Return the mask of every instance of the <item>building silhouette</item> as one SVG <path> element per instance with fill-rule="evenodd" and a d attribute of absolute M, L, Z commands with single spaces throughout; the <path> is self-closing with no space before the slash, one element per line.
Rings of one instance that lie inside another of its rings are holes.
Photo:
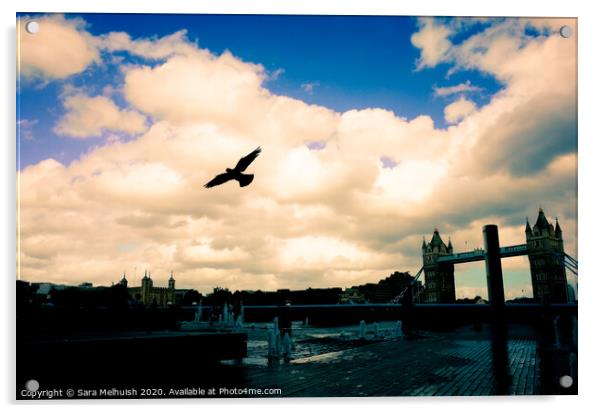
<path fill-rule="evenodd" d="M 341 294 L 339 301 L 342 304 L 351 304 L 366 303 L 366 298 L 360 291 L 358 287 L 351 287 L 345 289 Z"/>
<path fill-rule="evenodd" d="M 358 302 L 380 303 L 387 303 L 393 300 L 407 287 L 412 287 L 415 296 L 420 289 L 420 282 L 414 283 L 414 277 L 406 272 L 395 271 L 386 278 L 381 280 L 376 283 L 369 283 L 352 287 L 344 292 L 341 297 L 341 302 L 348 302 L 352 296 L 356 299 L 351 298 L 351 301 L 357 302 L 358 298 L 363 298 Z"/>
<path fill-rule="evenodd" d="M 209 295 L 204 299 L 203 303 L 218 303 L 221 305 L 225 301 L 234 302 L 234 303 L 243 301 L 245 305 L 282 305 L 288 302 L 294 305 L 335 304 L 339 302 L 343 289 L 336 287 L 331 288 L 309 288 L 302 290 L 279 289 L 275 291 L 249 290 L 236 291 L 232 294 L 228 290 L 218 289 L 214 289 L 214 293 Z"/>
<path fill-rule="evenodd" d="M 172 272 L 168 281 L 168 287 L 154 287 L 150 272 L 146 271 L 139 287 L 128 287 L 128 282 L 125 273 L 119 283 L 127 288 L 130 298 L 141 303 L 146 306 L 154 305 L 162 307 L 172 304 L 176 304 L 177 295 L 175 285 L 175 280 Z"/>
<path fill-rule="evenodd" d="M 536 223 L 531 227 L 527 218 L 525 229 L 533 290 L 533 294 L 536 301 L 555 303 L 568 303 L 568 294 L 566 270 L 564 264 L 564 248 L 561 228 L 556 218 L 555 226 L 548 222 L 543 211 L 540 207 Z"/>
<path fill-rule="evenodd" d="M 427 244 L 424 238 L 422 246 L 423 264 L 425 279 L 425 283 L 421 301 L 425 303 L 452 303 L 456 301 L 455 290 L 454 265 L 450 263 L 438 263 L 438 257 L 453 254 L 453 247 L 450 239 L 447 245 L 442 240 L 438 230 L 435 228 L 431 241 Z"/>

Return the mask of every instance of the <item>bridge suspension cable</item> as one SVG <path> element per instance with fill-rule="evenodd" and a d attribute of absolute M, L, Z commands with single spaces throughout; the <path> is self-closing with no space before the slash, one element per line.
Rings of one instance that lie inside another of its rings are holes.
<path fill-rule="evenodd" d="M 418 280 L 424 269 L 424 267 L 421 267 L 419 271 L 416 274 L 410 284 L 403 289 L 400 294 L 393 298 L 390 302 L 395 304 L 400 303 L 403 297 L 409 288 L 414 286 L 415 284 Z M 419 291 L 418 294 L 420 293 Z"/>
<path fill-rule="evenodd" d="M 578 261 L 569 255 L 565 253 L 553 253 L 553 256 L 557 259 L 559 263 L 563 264 L 565 268 L 569 269 L 575 276 L 578 276 Z"/>
<path fill-rule="evenodd" d="M 565 253 L 564 254 L 565 262 L 568 261 L 575 269 L 576 271 L 578 268 L 578 261 L 569 255 Z M 576 273 L 575 275 L 577 275 Z"/>

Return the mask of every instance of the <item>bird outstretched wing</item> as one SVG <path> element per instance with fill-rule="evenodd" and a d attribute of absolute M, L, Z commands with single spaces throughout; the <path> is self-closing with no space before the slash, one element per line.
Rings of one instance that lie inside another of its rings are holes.
<path fill-rule="evenodd" d="M 248 166 L 258 157 L 261 152 L 261 147 L 259 147 L 246 156 L 240 159 L 234 169 L 240 172 L 245 171 Z"/>
<path fill-rule="evenodd" d="M 210 181 L 206 184 L 203 186 L 206 188 L 210 188 L 215 186 L 220 185 L 232 179 L 233 179 L 233 175 L 230 173 L 223 173 L 216 176 Z"/>

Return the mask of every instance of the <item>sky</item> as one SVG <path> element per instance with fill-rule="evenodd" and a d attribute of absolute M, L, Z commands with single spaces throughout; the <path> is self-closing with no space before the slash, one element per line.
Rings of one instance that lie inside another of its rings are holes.
<path fill-rule="evenodd" d="M 137 285 L 145 270 L 150 270 L 156 285 L 165 285 L 172 270 L 179 286 L 206 292 L 217 286 L 238 289 L 345 287 L 381 280 L 394 271 L 419 271 L 423 236 L 429 240 L 435 227 L 461 251 L 482 246 L 482 225 L 498 224 L 502 245 L 524 244 L 525 217 L 533 223 L 541 206 L 551 221 L 557 216 L 563 229 L 566 252 L 577 258 L 577 211 L 576 34 L 566 39 L 558 34 L 564 24 L 576 28 L 576 20 L 339 16 L 32 14 L 18 16 L 17 163 L 19 186 L 19 226 L 18 277 L 25 280 L 109 285 L 126 273 L 131 285 Z M 202 185 L 259 145 L 264 151 L 248 170 L 256 176 L 250 187 L 240 188 L 233 182 L 208 190 Z M 506 298 L 532 295 L 527 257 L 503 260 Z M 483 263 L 456 265 L 457 297 L 487 296 Z M 24 30 L 25 23 L 35 18 L 41 29 L 33 35 Z"/>

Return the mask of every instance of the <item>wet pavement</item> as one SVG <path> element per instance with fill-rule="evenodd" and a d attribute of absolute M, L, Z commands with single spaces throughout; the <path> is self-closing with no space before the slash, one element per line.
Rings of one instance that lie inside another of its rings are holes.
<path fill-rule="evenodd" d="M 373 337 L 373 325 L 368 325 L 368 340 L 358 340 L 359 327 L 329 328 L 315 328 L 298 325 L 293 326 L 295 346 L 290 361 L 278 360 L 269 364 L 267 357 L 267 324 L 247 325 L 245 331 L 249 335 L 248 356 L 238 365 L 244 372 L 245 385 L 254 388 L 278 388 L 284 397 L 355 396 L 414 396 L 493 395 L 576 394 L 576 346 L 550 349 L 541 344 L 529 327 L 513 327 L 509 330 L 506 344 L 501 348 L 493 345 L 488 328 L 477 331 L 467 328 L 446 332 L 422 334 L 420 339 L 411 340 L 395 337 L 395 324 L 383 322 L 379 324 L 380 337 Z M 558 385 L 560 377 L 566 374 L 574 376 L 575 382 L 571 388 L 562 388 Z"/>

